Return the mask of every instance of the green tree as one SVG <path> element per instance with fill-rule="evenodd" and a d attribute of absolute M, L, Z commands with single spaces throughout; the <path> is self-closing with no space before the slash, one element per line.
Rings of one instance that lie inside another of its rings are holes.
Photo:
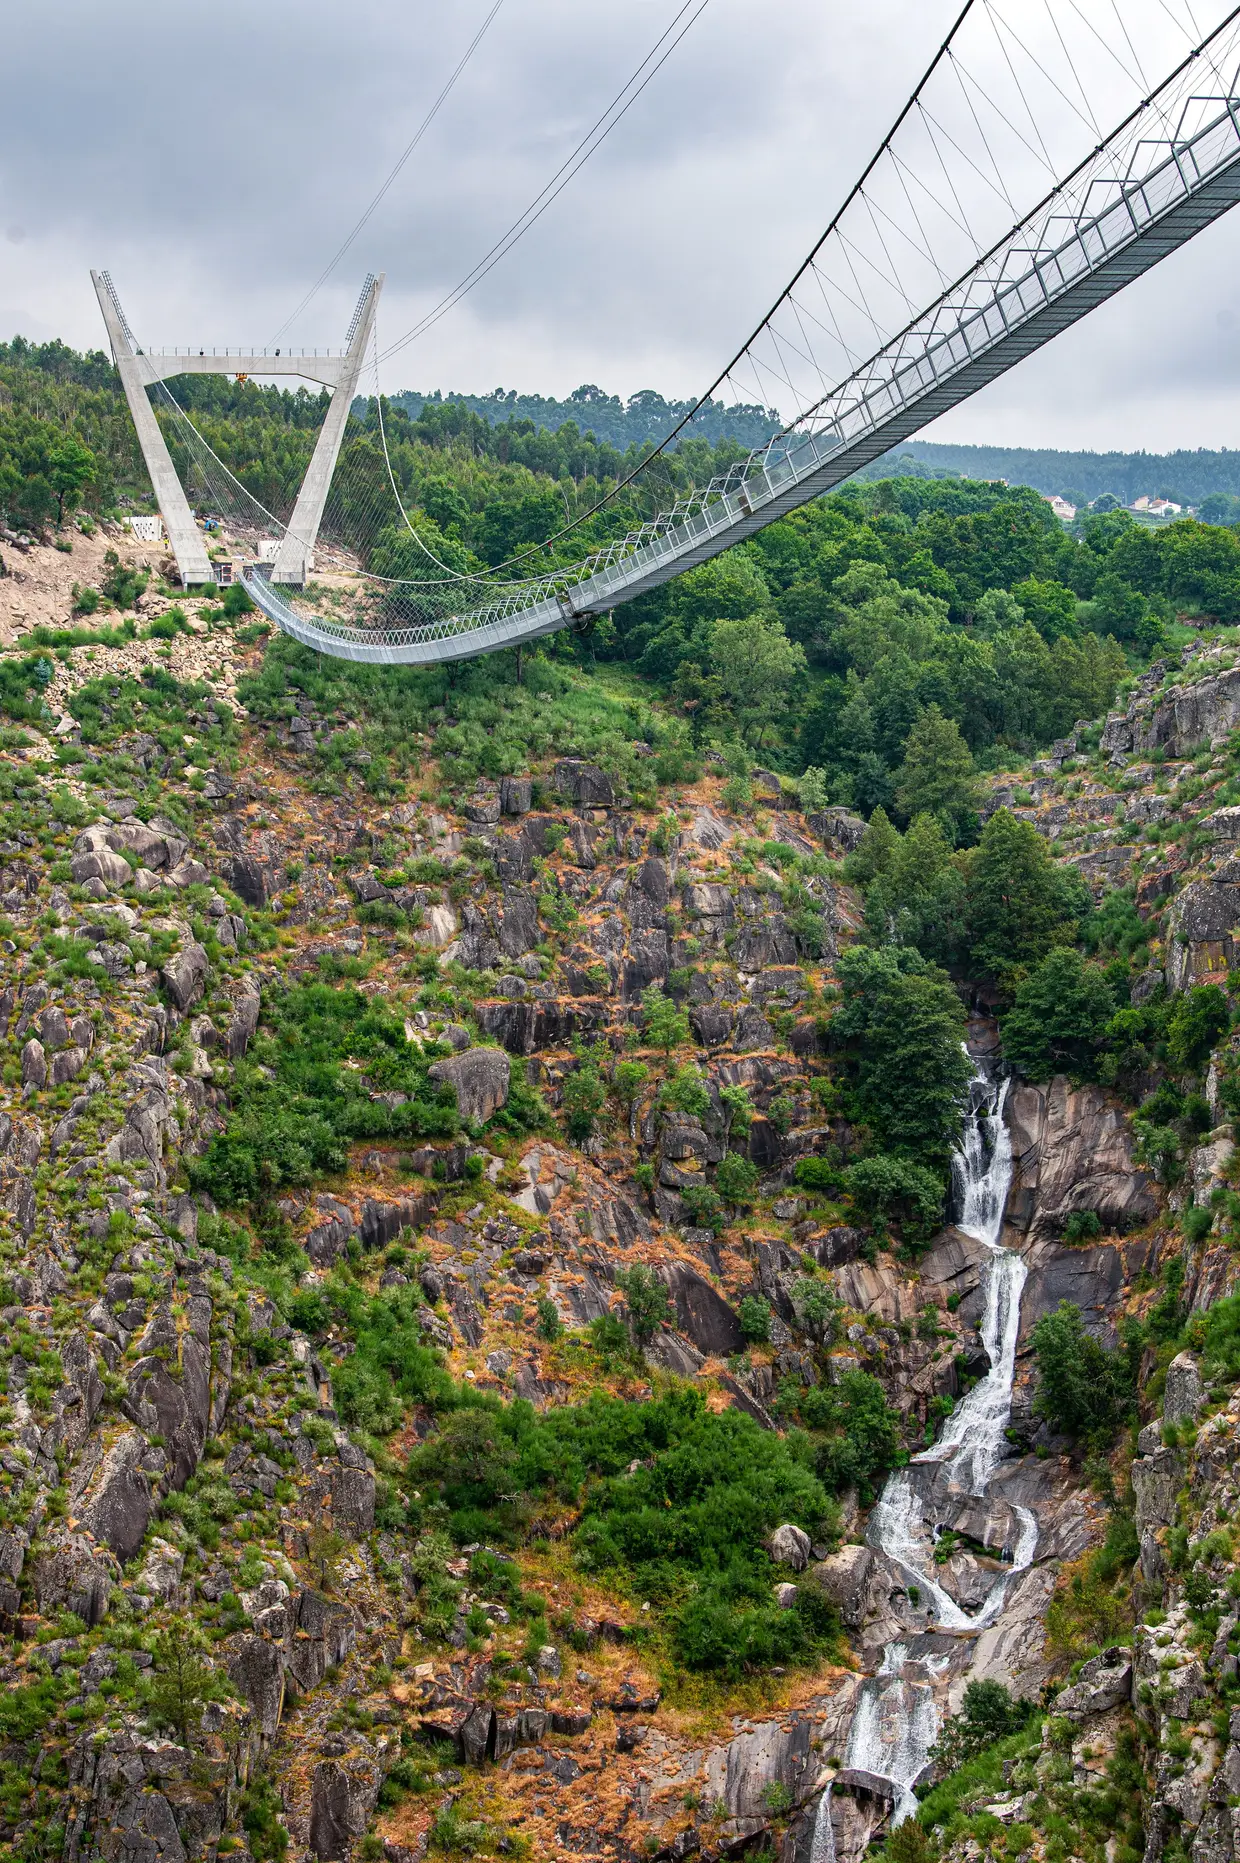
<path fill-rule="evenodd" d="M 1000 809 L 987 822 L 978 847 L 965 857 L 967 887 L 965 904 L 971 961 L 976 974 L 1007 982 L 1040 961 L 1053 945 L 1074 942 L 1076 930 L 1089 902 L 1083 882 L 1057 867 L 1045 840 L 1031 824 L 1018 820 L 1008 809 Z"/>
<path fill-rule="evenodd" d="M 1131 1389 L 1126 1362 L 1118 1352 L 1108 1351 L 1085 1330 L 1079 1306 L 1066 1300 L 1038 1320 L 1030 1337 L 1039 1377 L 1033 1413 L 1046 1421 L 1054 1431 L 1106 1446 L 1131 1404 Z"/>
<path fill-rule="evenodd" d="M 937 817 L 921 813 L 897 844 L 884 873 L 873 881 L 866 894 L 866 924 L 873 941 L 913 947 L 933 961 L 949 965 L 958 959 L 964 943 L 965 880 Z"/>
<path fill-rule="evenodd" d="M 786 712 L 793 682 L 806 668 L 805 654 L 800 645 L 790 641 L 781 624 L 772 615 L 752 614 L 737 619 L 717 621 L 710 641 L 713 665 L 731 698 L 744 734 L 760 743 L 769 727 Z"/>
<path fill-rule="evenodd" d="M 815 766 L 809 766 L 797 780 L 798 796 L 802 810 L 808 813 L 820 810 L 827 806 L 829 798 L 825 771 Z"/>
<path fill-rule="evenodd" d="M 1104 1036 L 1115 1009 L 1114 998 L 1101 972 L 1068 947 L 1057 947 L 1049 951 L 1035 971 L 1017 986 L 1014 1007 L 1002 1020 L 1003 1049 L 1009 1062 L 1033 1081 L 1042 1081 L 1059 1072 L 1081 1080 L 1096 1076 Z"/>
<path fill-rule="evenodd" d="M 173 1729 L 186 1749 L 191 1750 L 207 1703 L 225 1699 L 231 1691 L 225 1681 L 206 1658 L 204 1642 L 191 1620 L 178 1616 L 156 1634 L 153 1651 L 154 1673 L 146 1694 L 147 1711 L 155 1724 Z"/>
<path fill-rule="evenodd" d="M 846 1168 L 844 1180 L 859 1210 L 885 1224 L 894 1219 L 905 1224 L 914 1237 L 925 1236 L 941 1223 L 945 1201 L 944 1182 L 936 1174 L 904 1158 L 881 1155 L 861 1159 Z"/>
<path fill-rule="evenodd" d="M 858 1487 L 867 1503 L 876 1494 L 886 1473 L 902 1459 L 899 1415 L 888 1405 L 882 1384 L 872 1374 L 855 1369 L 844 1371 L 836 1384 L 813 1386 L 802 1401 L 801 1413 L 809 1429 L 824 1434 L 815 1443 L 815 1467 L 825 1487 L 839 1494 L 851 1487 Z"/>
<path fill-rule="evenodd" d="M 729 1203 L 742 1205 L 752 1202 L 758 1181 L 758 1170 L 750 1160 L 735 1152 L 726 1155 L 719 1165 L 716 1174 L 716 1186 L 719 1193 Z"/>
<path fill-rule="evenodd" d="M 1032 1704 L 1014 1699 L 1006 1686 L 994 1680 L 971 1681 L 966 1688 L 959 1712 L 947 1722 L 931 1753 L 943 1776 L 950 1774 L 998 1741 L 1022 1730 L 1030 1722 Z M 903 1859 L 901 1863 L 916 1863 L 912 1857 Z"/>
<path fill-rule="evenodd" d="M 688 1042 L 690 1034 L 688 1017 L 665 993 L 659 984 L 653 983 L 642 992 L 642 1013 L 643 1029 L 648 1041 L 669 1055 L 673 1048 Z"/>
<path fill-rule="evenodd" d="M 906 740 L 904 760 L 896 774 L 896 804 L 906 821 L 924 813 L 938 819 L 955 840 L 979 806 L 982 791 L 970 752 L 957 724 L 932 703 L 920 714 Z"/>
<path fill-rule="evenodd" d="M 745 1339 L 753 1345 L 770 1341 L 772 1312 L 769 1302 L 764 1297 L 753 1295 L 745 1295 L 739 1303 L 738 1314 L 741 1331 Z"/>
<path fill-rule="evenodd" d="M 446 1416 L 436 1433 L 411 1453 L 408 1469 L 415 1486 L 439 1485 L 450 1508 L 457 1509 L 490 1508 L 509 1496 L 516 1453 L 497 1416 L 489 1410 L 466 1408 Z"/>
<path fill-rule="evenodd" d="M 597 1061 L 588 1053 L 581 1053 L 573 1070 L 564 1076 L 561 1092 L 570 1136 L 579 1142 L 589 1139 L 594 1130 L 597 1117 L 606 1103 L 607 1090 L 598 1068 Z"/>
<path fill-rule="evenodd" d="M 965 1015 L 958 995 L 946 977 L 913 950 L 855 948 L 840 957 L 837 968 L 844 998 L 832 1024 L 832 1039 L 848 1041 L 850 1069 L 855 1074 L 860 1110 L 883 1147 L 933 1170 L 942 1170 L 959 1141 L 971 1069 L 964 1047 Z"/>
<path fill-rule="evenodd" d="M 615 1277 L 616 1285 L 623 1294 L 628 1308 L 629 1324 L 635 1340 L 640 1344 L 647 1343 L 672 1316 L 668 1288 L 649 1266 L 640 1263 L 627 1270 L 620 1271 Z"/>
<path fill-rule="evenodd" d="M 851 882 L 864 887 L 888 871 L 900 847 L 900 836 L 882 807 L 876 807 L 873 812 L 868 825 L 856 849 L 846 859 L 846 875 Z"/>
<path fill-rule="evenodd" d="M 1063 636 L 1074 634 L 1077 630 L 1076 611 L 1076 598 L 1072 590 L 1053 580 L 1041 580 L 1032 577 L 1013 586 L 1011 593 L 1023 612 L 1024 616 L 1049 643 Z"/>
<path fill-rule="evenodd" d="M 755 1116 L 755 1108 L 746 1089 L 739 1085 L 728 1085 L 721 1088 L 719 1095 L 723 1116 L 725 1157 L 729 1146 L 734 1125 L 747 1129 Z"/>
<path fill-rule="evenodd" d="M 71 435 L 66 435 L 50 453 L 48 459 L 48 479 L 57 501 L 57 526 L 63 526 L 66 514 L 76 508 L 85 489 L 96 478 L 97 462 L 93 452 Z"/>
<path fill-rule="evenodd" d="M 1212 1050 L 1231 1025 L 1231 1011 L 1226 993 L 1219 985 L 1198 985 L 1190 988 L 1176 999 L 1168 1020 L 1168 1055 L 1174 1065 L 1185 1070 L 1199 1071 L 1207 1061 Z"/>
<path fill-rule="evenodd" d="M 682 1065 L 665 1084 L 660 1095 L 662 1105 L 691 1117 L 701 1119 L 708 1115 L 712 1103 L 707 1078 L 700 1067 L 692 1062 Z"/>

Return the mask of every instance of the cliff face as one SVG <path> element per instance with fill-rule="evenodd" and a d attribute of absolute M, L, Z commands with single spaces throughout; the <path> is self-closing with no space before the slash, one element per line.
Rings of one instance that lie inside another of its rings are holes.
<path fill-rule="evenodd" d="M 1176 1250 L 1119 1104 L 1100 1088 L 1017 1086 L 1008 1106 L 1016 1170 L 1004 1241 L 1027 1257 L 1010 1448 L 986 1501 L 934 1494 L 936 1528 L 957 1537 L 940 1579 L 968 1611 L 1012 1562 L 1025 1516 L 1037 1518 L 1038 1549 L 979 1638 L 937 1632 L 903 1574 L 871 1546 L 856 1494 L 846 1495 L 835 1544 L 772 1543 L 773 1584 L 813 1571 L 844 1626 L 836 1660 L 711 1685 L 670 1671 L 642 1598 L 572 1560 L 569 1512 L 551 1509 L 515 1553 L 443 1544 L 409 1526 L 404 1464 L 435 1427 L 423 1389 L 389 1395 L 425 1348 L 460 1383 L 544 1415 L 599 1388 L 632 1401 L 690 1385 L 713 1415 L 734 1408 L 773 1432 L 794 1397 L 863 1369 L 879 1379 L 912 1451 L 989 1362 L 982 1341 L 984 1249 L 951 1228 L 915 1264 L 899 1260 L 797 1189 L 798 1162 L 847 1154 L 850 1131 L 831 1104 L 819 1012 L 860 907 L 835 864 L 860 831 L 844 810 L 805 818 L 761 771 L 745 811 L 725 808 L 721 767 L 642 808 L 599 768 L 569 754 L 461 794 L 374 799 L 359 768 L 327 784 L 321 751 L 339 725 L 293 694 L 278 729 L 250 721 L 234 694 L 262 650 L 194 605 L 163 669 L 184 683 L 131 688 L 135 646 L 67 648 L 51 662 L 49 718 L 3 737 L 0 1179 L 5 1271 L 0 1596 L 9 1710 L 0 1815 L 15 1855 L 189 1860 L 222 1854 L 350 1856 L 721 1854 L 766 1841 L 809 1863 L 825 1784 L 843 1758 L 866 1671 L 896 1635 L 915 1641 L 943 1712 L 979 1677 L 1034 1699 L 1065 1671 L 1045 1624 L 1061 1573 L 1102 1540 L 1108 1509 L 1031 1409 L 1029 1334 L 1038 1317 L 1069 1298 L 1104 1341 Z M 427 1093 L 452 1130 L 413 1130 L 406 1075 L 369 1073 L 315 1164 L 288 1170 L 253 1137 L 233 1158 L 265 1192 L 257 1229 L 219 1211 L 194 1172 L 249 1095 L 293 1089 L 277 1017 L 290 987 L 352 988 L 404 1033 L 399 1063 L 434 1042 Z M 1155 1739 L 1196 1709 L 1157 1705 L 1166 1645 L 1219 1701 L 1231 1655 L 1197 1655 L 1168 1552 L 1186 1480 L 1195 1523 L 1228 1510 L 1232 1406 L 1188 1448 L 1149 1444 L 1134 1468 L 1143 1594 L 1170 1612 L 1139 1635 L 1128 1696 L 1109 1662 L 1072 1685 L 1092 1688 L 1073 1755 L 1156 1708 Z M 1205 974 L 1225 945 L 1222 907 L 1204 925 L 1192 889 L 1231 886 L 1212 841 L 1170 910 L 1164 960 L 1171 979 Z M 618 1276 L 645 1266 L 671 1303 L 636 1359 L 586 1351 L 589 1324 L 622 1311 Z M 1056 822 L 1059 770 L 1031 811 L 1048 832 L 1097 838 L 1078 858 L 1091 874 L 1137 863 L 1085 781 Z M 645 1067 L 587 1138 L 569 1138 L 584 1035 Z M 698 1088 L 670 1104 L 638 1010 L 652 983 L 686 1016 Z M 373 1391 L 356 1309 L 307 1317 L 341 1265 L 365 1303 L 387 1298 L 402 1327 Z M 1169 705 L 1182 733 L 1227 729 L 1228 674 L 1191 700 L 1145 697 L 1122 724 L 1136 751 Z M 861 1778 L 836 1790 L 838 1852 L 858 1853 L 891 1804 Z M 1240 1754 L 1210 1732 L 1150 1800 L 1150 1816 L 1191 1826 L 1181 1781 Z M 1230 1288 L 1230 1254 L 1205 1242 L 1188 1265 L 1184 1297 L 1205 1304 Z M 755 1205 L 742 1222 L 713 1189 L 727 1155 L 753 1165 Z M 194 1626 L 188 1719 L 168 1699 L 169 1635 Z M 1231 1827 L 1222 1785 L 1203 1784 L 1195 1823 L 1217 1847 Z M 1095 1212 L 1104 1233 L 1086 1248 L 1062 1240 L 1069 1213 Z M 532 1648 L 514 1600 L 540 1596 L 547 1642 Z M 1137 888 L 1174 890 L 1173 858 L 1161 853 Z M 806 1281 L 830 1287 L 833 1322 L 806 1305 Z M 769 1338 L 742 1323 L 745 1299 L 766 1302 Z M 1162 764 L 1124 807 L 1161 801 Z M 754 1115 L 735 1128 L 726 1089 L 745 1089 Z M 88 684 L 92 743 L 68 704 Z"/>

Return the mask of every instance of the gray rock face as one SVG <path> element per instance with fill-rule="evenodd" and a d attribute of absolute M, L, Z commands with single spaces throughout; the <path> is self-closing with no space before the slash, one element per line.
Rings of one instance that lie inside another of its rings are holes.
<path fill-rule="evenodd" d="M 82 1525 L 99 1541 L 108 1547 L 122 1564 L 127 1563 L 140 1548 L 154 1504 L 154 1479 L 145 1463 L 150 1453 L 143 1437 L 134 1429 L 122 1436 L 107 1454 L 95 1483 L 93 1496 L 82 1514 Z"/>
<path fill-rule="evenodd" d="M 802 1529 L 792 1524 L 783 1524 L 773 1532 L 767 1544 L 771 1558 L 775 1563 L 785 1565 L 797 1572 L 803 1571 L 809 1563 L 811 1544 L 808 1534 Z"/>
<path fill-rule="evenodd" d="M 450 1084 L 456 1091 L 459 1111 L 463 1119 L 484 1122 L 507 1103 L 510 1079 L 510 1060 L 502 1049 L 474 1048 L 433 1064 L 429 1071 L 430 1078 L 438 1083 Z"/>
<path fill-rule="evenodd" d="M 126 1395 L 120 1407 L 126 1416 L 149 1434 L 162 1436 L 170 1463 L 170 1481 L 175 1490 L 183 1487 L 198 1465 L 206 1439 L 210 1404 L 210 1348 L 187 1332 L 180 1342 L 180 1376 L 175 1378 L 164 1359 L 152 1355 L 139 1359 L 129 1374 Z"/>
<path fill-rule="evenodd" d="M 794 1804 L 809 1795 L 817 1784 L 818 1762 L 810 1744 L 813 1730 L 808 1718 L 797 1715 L 786 1728 L 776 1721 L 763 1723 L 708 1754 L 706 1768 L 706 1794 L 709 1802 L 723 1802 L 734 1825 L 724 1827 L 724 1841 L 757 1834 L 771 1818 L 768 1805 L 771 1786 L 783 1786 Z"/>
<path fill-rule="evenodd" d="M 843 1624 L 850 1629 L 859 1629 L 865 1617 L 867 1589 L 874 1566 L 874 1553 L 865 1545 L 847 1545 L 814 1567 L 812 1577 L 837 1607 Z"/>
<path fill-rule="evenodd" d="M 114 1585 L 120 1581 L 120 1567 L 105 1549 L 92 1544 L 81 1535 L 59 1527 L 46 1535 L 32 1569 L 33 1588 L 40 1611 L 48 1616 L 61 1608 L 71 1611 L 92 1627 L 103 1620 Z"/>
<path fill-rule="evenodd" d="M 344 1759 L 324 1759 L 315 1766 L 312 1781 L 309 1843 L 309 1852 L 323 1863 L 342 1863 L 350 1854 L 353 1844 L 365 1834 L 367 1822 L 377 1803 L 382 1780 L 380 1768 L 370 1755 L 356 1752 Z"/>
<path fill-rule="evenodd" d="M 499 916 L 499 946 L 504 955 L 514 959 L 534 950 L 541 940 L 536 901 L 532 892 L 521 888 L 509 888 L 504 893 Z"/>
<path fill-rule="evenodd" d="M 1102 749 L 1110 755 L 1144 753 L 1163 747 L 1171 756 L 1183 756 L 1227 736 L 1240 722 L 1240 669 L 1229 669 L 1212 678 L 1177 688 L 1161 701 L 1137 696 L 1126 715 L 1115 714 L 1108 718 L 1102 734 Z"/>
<path fill-rule="evenodd" d="M 1075 1211 L 1096 1211 L 1106 1229 L 1125 1231 L 1150 1222 L 1158 1207 L 1150 1174 L 1134 1164 L 1131 1128 L 1118 1105 L 1097 1085 L 1074 1089 L 1061 1077 L 1043 1087 L 1020 1083 L 1009 1098 L 1009 1120 L 1016 1168 L 1007 1213 L 1007 1226 L 1033 1241 L 1061 1236 L 1068 1215 Z"/>
<path fill-rule="evenodd" d="M 1172 1525 L 1175 1520 L 1177 1497 L 1185 1476 L 1184 1458 L 1178 1450 L 1160 1447 L 1152 1457 L 1137 1459 L 1132 1466 L 1132 1478 L 1135 1500 L 1135 1523 L 1139 1536 L 1149 1530 Z"/>
<path fill-rule="evenodd" d="M 198 943 L 191 943 L 179 952 L 164 966 L 161 974 L 170 997 L 178 1009 L 184 1014 L 202 995 L 209 966 L 206 950 Z"/>
<path fill-rule="evenodd" d="M 1167 946 L 1166 973 L 1168 987 L 1174 992 L 1188 987 L 1199 975 L 1233 965 L 1237 959 L 1237 932 L 1240 928 L 1240 861 L 1231 858 L 1207 878 L 1189 884 L 1177 897 L 1171 911 Z"/>
<path fill-rule="evenodd" d="M 527 776 L 510 776 L 500 779 L 500 805 L 503 813 L 510 816 L 519 816 L 529 812 L 532 804 L 532 779 Z"/>
<path fill-rule="evenodd" d="M 229 1676 L 240 1695 L 252 1705 L 263 1740 L 269 1743 L 275 1736 L 284 1702 L 284 1665 L 281 1647 L 259 1635 L 242 1635 L 235 1642 L 228 1666 Z"/>
<path fill-rule="evenodd" d="M 24 1045 L 21 1057 L 21 1076 L 23 1086 L 31 1086 L 41 1090 L 47 1082 L 48 1072 L 45 1050 L 42 1044 L 37 1038 L 31 1037 Z"/>
<path fill-rule="evenodd" d="M 614 789 L 610 778 L 598 767 L 574 758 L 563 758 L 556 763 L 554 771 L 555 787 L 578 807 L 611 807 L 615 800 Z"/>
<path fill-rule="evenodd" d="M 706 1355 L 728 1356 L 744 1350 L 745 1344 L 738 1317 L 712 1286 L 692 1269 L 681 1263 L 672 1263 L 663 1272 L 675 1304 L 677 1327 Z"/>
<path fill-rule="evenodd" d="M 1133 1671 L 1130 1653 L 1125 1649 L 1113 1646 L 1085 1663 L 1075 1684 L 1061 1692 L 1055 1701 L 1055 1713 L 1077 1720 L 1103 1713 L 1131 1699 Z"/>
<path fill-rule="evenodd" d="M 1177 1355 L 1172 1361 L 1167 1371 L 1163 1410 L 1164 1421 L 1175 1425 L 1196 1420 L 1204 1398 L 1204 1388 L 1198 1363 L 1191 1353 L 1185 1351 Z"/>

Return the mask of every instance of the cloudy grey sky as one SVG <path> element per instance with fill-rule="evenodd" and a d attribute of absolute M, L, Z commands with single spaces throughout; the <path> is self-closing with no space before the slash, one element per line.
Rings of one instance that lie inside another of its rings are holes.
<path fill-rule="evenodd" d="M 263 344 L 285 322 L 389 169 L 490 7 L 489 0 L 297 0 L 218 0 L 210 10 L 177 0 L 46 0 L 38 9 L 6 0 L 4 113 L 0 114 L 0 331 L 94 346 L 103 341 L 88 268 L 110 267 L 137 336 L 147 344 Z M 624 395 L 650 385 L 672 396 L 697 393 L 788 279 L 922 70 L 959 0 L 712 0 L 704 16 L 597 156 L 527 238 L 461 307 L 384 368 L 383 386 L 565 392 L 587 379 Z M 462 81 L 366 231 L 290 335 L 310 345 L 338 344 L 366 268 L 387 271 L 379 337 L 390 343 L 468 270 L 540 188 L 677 12 L 679 0 L 508 0 Z M 1235 304 L 1240 215 L 1235 215 L 932 430 L 929 437 L 1036 445 L 1151 447 L 1240 445 L 1240 319 Z"/>

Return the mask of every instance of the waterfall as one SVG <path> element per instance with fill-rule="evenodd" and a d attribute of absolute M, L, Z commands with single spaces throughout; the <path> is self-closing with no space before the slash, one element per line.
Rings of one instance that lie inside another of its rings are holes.
<path fill-rule="evenodd" d="M 1003 1455 L 1010 1412 L 1022 1294 L 1028 1269 L 1022 1257 L 1001 1247 L 999 1239 L 1012 1175 L 1011 1141 L 1003 1116 L 1010 1082 L 995 1079 L 979 1064 L 972 1081 L 962 1143 L 952 1162 L 959 1228 L 984 1246 L 982 1339 L 990 1360 L 988 1372 L 956 1405 L 936 1445 L 913 1458 L 914 1464 L 938 1466 L 938 1484 L 969 1496 L 984 1497 Z M 927 1672 L 941 1666 L 941 1661 L 909 1662 L 905 1643 L 894 1640 L 886 1649 L 878 1672 L 864 1684 L 850 1731 L 844 1764 L 887 1778 L 895 1788 L 892 1826 L 916 1812 L 914 1785 L 925 1766 L 938 1729 L 932 1687 Z M 1032 1564 L 1037 1542 L 1037 1522 L 1029 1509 L 1013 1507 L 1020 1529 L 1010 1569 L 997 1577 L 980 1609 L 970 1615 L 947 1593 L 934 1575 L 933 1536 L 911 1471 L 893 1471 L 871 1516 L 867 1540 L 896 1564 L 932 1614 L 933 1625 L 946 1630 L 981 1630 L 998 1615 L 1012 1577 Z M 812 1863 L 834 1863 L 833 1835 L 822 1836 L 822 1822 L 831 1823 L 825 1794 L 816 1823 Z"/>
<path fill-rule="evenodd" d="M 832 1784 L 828 1783 L 818 1804 L 810 1852 L 810 1863 L 837 1863 L 834 1831 L 831 1819 L 831 1806 Z"/>

